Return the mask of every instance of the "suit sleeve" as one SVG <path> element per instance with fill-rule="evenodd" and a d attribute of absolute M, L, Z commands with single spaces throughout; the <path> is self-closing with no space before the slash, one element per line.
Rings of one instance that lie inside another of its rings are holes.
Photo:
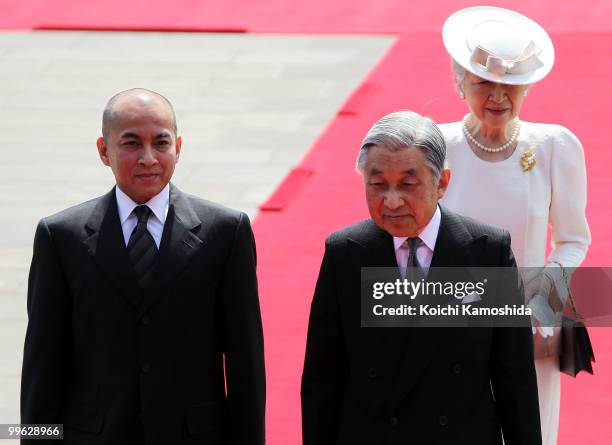
<path fill-rule="evenodd" d="M 532 328 L 523 325 L 523 327 L 501 327 L 493 328 L 493 340 L 490 363 L 491 384 L 506 445 L 542 445 L 539 411 L 538 393 L 533 350 Z M 506 268 L 516 268 L 516 263 L 510 247 L 510 233 L 505 232 L 502 247 L 502 254 L 500 266 Z M 514 286 L 514 295 L 522 295 L 521 283 L 518 278 L 518 273 L 503 285 Z"/>
<path fill-rule="evenodd" d="M 265 440 L 265 397 L 266 391 L 263 336 L 256 272 L 256 250 L 254 238 L 248 218 L 245 214 L 241 214 L 237 226 L 223 281 L 224 346 L 227 390 L 229 406 L 230 444 L 235 445 L 251 444 L 256 445 L 263 445 Z"/>
<path fill-rule="evenodd" d="M 306 351 L 301 390 L 303 445 L 328 445 L 335 444 L 339 422 L 347 370 L 346 353 L 342 332 L 337 288 L 330 244 L 328 241 L 322 262 L 311 307 L 308 330 Z"/>
<path fill-rule="evenodd" d="M 37 228 L 34 241 L 33 256 L 29 275 L 27 301 L 28 323 L 25 340 L 21 387 L 21 423 L 61 423 L 61 409 L 66 377 L 65 368 L 68 358 L 68 351 L 70 347 L 70 295 L 65 280 L 58 253 L 53 241 L 50 231 L 45 221 L 41 220 Z M 34 443 L 23 439 L 21 444 Z"/>

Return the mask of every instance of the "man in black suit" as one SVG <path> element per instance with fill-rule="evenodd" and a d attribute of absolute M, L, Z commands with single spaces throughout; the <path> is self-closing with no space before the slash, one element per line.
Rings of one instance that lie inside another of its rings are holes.
<path fill-rule="evenodd" d="M 465 445 L 502 445 L 502 434 L 506 445 L 541 445 L 536 376 L 533 361 L 531 328 L 527 327 L 439 328 L 361 328 L 360 277 L 362 267 L 411 267 L 426 273 L 440 266 L 515 267 L 508 232 L 450 212 L 437 204 L 450 181 L 450 170 L 445 167 L 445 144 L 442 134 L 432 121 L 413 112 L 401 112 L 388 115 L 375 124 L 364 140 L 356 166 L 364 177 L 366 198 L 371 218 L 334 233 L 328 239 L 312 304 L 302 385 L 303 440 L 305 445 L 411 445 L 442 444 Z"/>
<path fill-rule="evenodd" d="M 64 444 L 166 445 L 171 444 L 264 445 L 265 380 L 262 329 L 257 289 L 255 243 L 247 215 L 181 192 L 170 182 L 181 148 L 173 107 L 163 96 L 140 88 L 117 93 L 109 102 L 103 114 L 103 136 L 96 141 L 101 161 L 112 169 L 117 185 L 107 194 L 41 220 L 36 231 L 28 291 L 28 322 L 23 363 L 21 398 L 22 423 L 64 424 Z"/>

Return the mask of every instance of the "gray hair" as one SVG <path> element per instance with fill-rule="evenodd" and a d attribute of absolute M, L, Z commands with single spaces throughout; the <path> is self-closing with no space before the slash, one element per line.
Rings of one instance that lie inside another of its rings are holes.
<path fill-rule="evenodd" d="M 132 88 L 118 93 L 111 97 L 107 103 L 103 112 L 102 123 L 102 134 L 105 139 L 107 139 L 115 119 L 115 105 L 119 99 L 127 95 L 144 94 L 156 97 L 166 103 L 170 109 L 172 122 L 171 123 L 175 136 L 177 135 L 177 127 L 175 111 L 170 101 L 162 95 L 154 91 L 143 88 Z"/>
<path fill-rule="evenodd" d="M 464 94 L 462 84 L 466 74 L 466 69 L 458 63 L 453 59 L 451 57 L 451 67 L 454 78 L 455 84 L 458 92 L 462 95 Z"/>
<path fill-rule="evenodd" d="M 446 165 L 446 146 L 443 135 L 437 125 L 430 119 L 411 111 L 399 111 L 387 115 L 380 119 L 369 131 L 363 141 L 356 162 L 356 169 L 359 173 L 363 173 L 366 156 L 370 148 L 375 146 L 384 148 L 393 152 L 412 147 L 417 147 L 422 150 L 426 158 L 426 162 L 433 172 L 434 180 L 437 181 Z"/>

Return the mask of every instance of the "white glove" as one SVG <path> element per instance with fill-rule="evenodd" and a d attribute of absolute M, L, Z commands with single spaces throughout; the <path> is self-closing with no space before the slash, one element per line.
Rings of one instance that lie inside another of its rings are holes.
<path fill-rule="evenodd" d="M 525 277 L 525 296 L 526 302 L 528 302 L 537 295 L 544 296 L 547 300 L 550 295 L 553 289 L 554 284 L 552 279 L 546 272 L 542 271 L 533 277 Z"/>
<path fill-rule="evenodd" d="M 533 334 L 539 332 L 542 337 L 546 338 L 553 335 L 553 328 L 560 325 L 560 318 L 559 314 L 554 312 L 548 302 L 548 299 L 541 295 L 535 295 L 526 306 L 532 310 L 532 317 L 537 326 L 532 327 Z"/>

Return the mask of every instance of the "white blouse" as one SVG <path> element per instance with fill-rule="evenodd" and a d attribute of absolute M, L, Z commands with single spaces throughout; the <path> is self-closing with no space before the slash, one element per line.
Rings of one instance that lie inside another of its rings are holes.
<path fill-rule="evenodd" d="M 447 157 L 451 171 L 451 180 L 441 204 L 458 213 L 478 219 L 507 229 L 512 236 L 512 248 L 518 265 L 522 267 L 538 267 L 554 261 L 566 267 L 577 267 L 584 259 L 591 237 L 585 214 L 586 200 L 586 171 L 583 148 L 580 142 L 572 132 L 559 125 L 522 122 L 517 146 L 513 154 L 506 160 L 495 162 L 484 161 L 474 154 L 468 144 L 460 122 L 439 125 L 447 143 Z M 524 172 L 520 164 L 521 155 L 528 149 L 534 150 L 536 163 L 531 170 Z M 545 258 L 548 223 L 552 230 L 552 250 L 549 257 Z"/>

